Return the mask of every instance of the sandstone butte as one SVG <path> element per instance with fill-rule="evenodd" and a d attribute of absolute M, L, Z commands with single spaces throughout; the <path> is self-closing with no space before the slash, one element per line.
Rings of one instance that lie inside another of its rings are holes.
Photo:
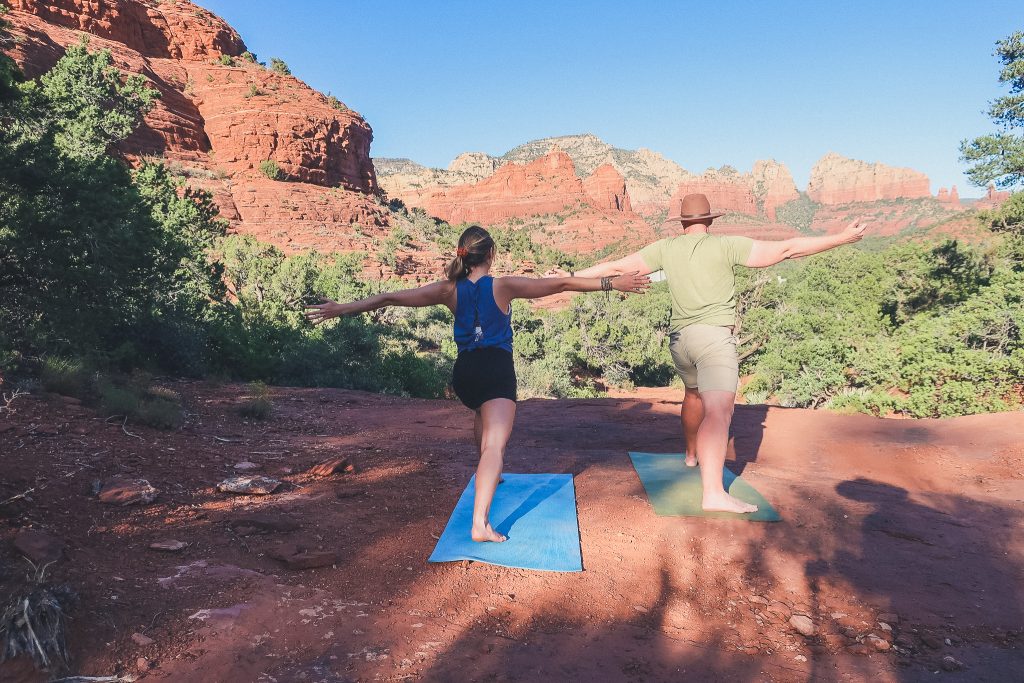
<path fill-rule="evenodd" d="M 811 172 L 807 190 L 808 197 L 821 204 L 836 205 L 857 202 L 869 202 L 901 198 L 930 197 L 930 182 L 926 175 L 913 169 L 892 167 L 879 163 L 872 164 L 844 157 L 830 151 L 816 163 Z"/>
<path fill-rule="evenodd" d="M 92 49 L 109 49 L 120 70 L 143 74 L 162 94 L 141 128 L 121 146 L 130 162 L 149 156 L 161 157 L 196 185 L 210 190 L 233 231 L 256 236 L 289 252 L 311 249 L 372 252 L 394 218 L 376 197 L 381 188 L 369 152 L 373 130 L 359 114 L 315 91 L 296 78 L 275 73 L 241 57 L 247 50 L 238 33 L 215 15 L 185 0 L 55 0 L 11 0 L 10 20 L 18 39 L 9 51 L 29 76 L 38 76 L 55 63 L 66 47 L 88 32 Z M 726 168 L 696 176 L 651 150 L 619 150 L 590 134 L 527 142 L 500 159 L 481 153 L 463 153 L 444 171 L 397 160 L 382 161 L 382 189 L 453 223 L 466 220 L 492 224 L 527 218 L 545 241 L 579 253 L 622 241 L 628 243 L 649 240 L 655 232 L 638 214 L 653 220 L 687 192 L 704 192 L 718 209 L 754 218 L 756 224 L 724 219 L 715 224 L 721 232 L 779 238 L 797 231 L 776 221 L 776 209 L 799 196 L 788 168 L 774 161 L 758 161 L 750 173 L 741 174 Z M 813 229 L 836 230 L 852 215 L 846 203 L 929 196 L 928 177 L 916 171 L 855 161 L 830 152 L 815 165 L 807 192 L 820 205 Z M 397 268 L 378 267 L 377 275 L 437 273 L 442 257 L 427 249 L 399 254 Z M 285 181 L 267 179 L 258 167 L 265 160 L 276 161 Z M 913 221 L 896 211 L 883 229 L 891 235 Z M 975 207 L 997 206 L 1007 194 L 992 190 Z M 954 191 L 939 196 L 940 206 L 953 211 L 961 207 Z"/>
<path fill-rule="evenodd" d="M 996 190 L 994 183 L 990 183 L 987 188 L 986 196 L 978 200 L 974 204 L 975 207 L 981 209 L 992 209 L 997 208 L 1010 197 L 1010 191 L 1000 191 Z"/>
<path fill-rule="evenodd" d="M 713 207 L 723 211 L 764 217 L 771 222 L 776 221 L 776 208 L 799 197 L 792 175 L 786 166 L 773 160 L 758 160 L 750 174 L 741 174 L 728 170 L 710 170 L 701 175 L 682 181 L 669 201 L 670 214 L 686 194 L 699 193 L 707 195 Z"/>
<path fill-rule="evenodd" d="M 936 200 L 940 203 L 946 205 L 951 208 L 961 208 L 958 190 L 955 184 L 948 190 L 944 187 L 939 189 L 936 196 Z"/>
<path fill-rule="evenodd" d="M 313 248 L 325 251 L 361 249 L 371 251 L 374 233 L 383 234 L 389 215 L 375 197 L 379 187 L 369 153 L 373 130 L 359 114 L 309 88 L 296 77 L 278 74 L 242 57 L 247 50 L 237 32 L 213 14 L 185 0 L 58 0 L 44 3 L 36 0 L 10 0 L 13 33 L 19 38 L 10 52 L 29 77 L 39 76 L 59 59 L 66 46 L 78 41 L 83 32 L 90 34 L 90 49 L 109 49 L 118 69 L 144 75 L 162 94 L 138 131 L 122 144 L 122 151 L 133 163 L 144 157 L 160 157 L 190 177 L 190 183 L 210 189 L 233 231 L 251 234 L 291 252 Z M 271 180 L 260 171 L 260 162 L 276 161 L 286 182 Z M 233 66 L 220 63 L 223 57 L 232 57 Z"/>
<path fill-rule="evenodd" d="M 543 156 L 524 164 L 508 163 L 475 182 L 417 188 L 408 183 L 403 186 L 391 185 L 392 192 L 409 206 L 422 208 L 429 214 L 452 223 L 474 222 L 486 225 L 504 224 L 513 219 L 550 216 L 551 220 L 544 223 L 550 242 L 577 251 L 596 249 L 625 238 L 646 238 L 653 234 L 648 226 L 633 212 L 624 177 L 609 164 L 600 165 L 584 180 L 577 176 L 573 160 L 556 146 Z M 463 155 L 454 161 L 448 172 L 468 176 L 472 173 L 465 168 L 467 157 Z M 481 164 L 480 156 L 469 160 L 479 173 Z"/>

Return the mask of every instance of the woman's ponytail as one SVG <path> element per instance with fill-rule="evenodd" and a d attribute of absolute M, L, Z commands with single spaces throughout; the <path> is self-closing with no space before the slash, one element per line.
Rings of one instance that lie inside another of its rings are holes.
<path fill-rule="evenodd" d="M 446 276 L 448 280 L 454 281 L 467 277 L 473 267 L 485 262 L 490 256 L 495 246 L 493 239 L 487 231 L 478 225 L 472 225 L 465 230 L 460 237 L 455 257 L 446 268 Z"/>

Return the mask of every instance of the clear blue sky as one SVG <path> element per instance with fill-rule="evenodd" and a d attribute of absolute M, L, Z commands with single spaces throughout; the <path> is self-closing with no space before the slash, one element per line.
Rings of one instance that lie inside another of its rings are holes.
<path fill-rule="evenodd" d="M 406 157 L 430 166 L 444 166 L 461 151 L 482 151 L 497 155 L 533 138 L 589 132 L 623 148 L 649 147 L 695 172 L 727 163 L 748 171 L 757 158 L 775 158 L 789 166 L 802 190 L 815 160 L 829 150 L 860 159 L 916 168 L 931 176 L 932 191 L 956 183 L 964 197 L 983 192 L 969 185 L 958 160 L 958 141 L 992 130 L 983 112 L 989 100 L 1006 92 L 998 83 L 994 42 L 1024 25 L 1024 3 L 1018 1 L 782 2 L 612 2 L 588 0 L 517 2 L 459 1 L 197 0 L 232 24 L 262 61 L 279 56 L 310 86 L 333 93 L 364 116 L 374 129 L 373 157 Z"/>

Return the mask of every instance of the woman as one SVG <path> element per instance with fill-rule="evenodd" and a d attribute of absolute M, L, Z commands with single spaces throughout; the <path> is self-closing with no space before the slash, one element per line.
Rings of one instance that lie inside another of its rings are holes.
<path fill-rule="evenodd" d="M 338 316 L 358 314 L 388 306 L 424 307 L 434 305 L 446 305 L 454 314 L 454 335 L 458 350 L 452 381 L 454 390 L 462 403 L 475 412 L 475 435 L 480 457 L 476 475 L 474 508 L 471 538 L 478 542 L 501 542 L 507 539 L 494 530 L 489 523 L 489 509 L 502 472 L 504 451 L 512 429 L 516 410 L 516 379 L 512 353 L 511 302 L 515 299 L 533 299 L 567 291 L 593 291 L 614 289 L 624 292 L 641 292 L 649 286 L 648 278 L 632 273 L 603 278 L 562 277 L 558 278 L 492 277 L 490 273 L 496 252 L 495 243 L 487 231 L 478 226 L 470 226 L 460 236 L 456 256 L 446 270 L 447 279 L 417 288 L 380 294 L 346 304 L 325 300 L 321 304 L 308 307 L 306 316 L 314 325 Z"/>

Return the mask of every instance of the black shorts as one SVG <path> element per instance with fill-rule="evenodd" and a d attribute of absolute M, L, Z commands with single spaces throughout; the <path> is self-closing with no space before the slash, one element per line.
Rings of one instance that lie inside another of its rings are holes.
<path fill-rule="evenodd" d="M 513 401 L 517 400 L 517 383 L 512 353 L 497 347 L 485 347 L 462 352 L 458 355 L 453 372 L 452 386 L 457 396 L 465 406 L 476 411 L 487 401 L 499 398 L 505 398 Z"/>

